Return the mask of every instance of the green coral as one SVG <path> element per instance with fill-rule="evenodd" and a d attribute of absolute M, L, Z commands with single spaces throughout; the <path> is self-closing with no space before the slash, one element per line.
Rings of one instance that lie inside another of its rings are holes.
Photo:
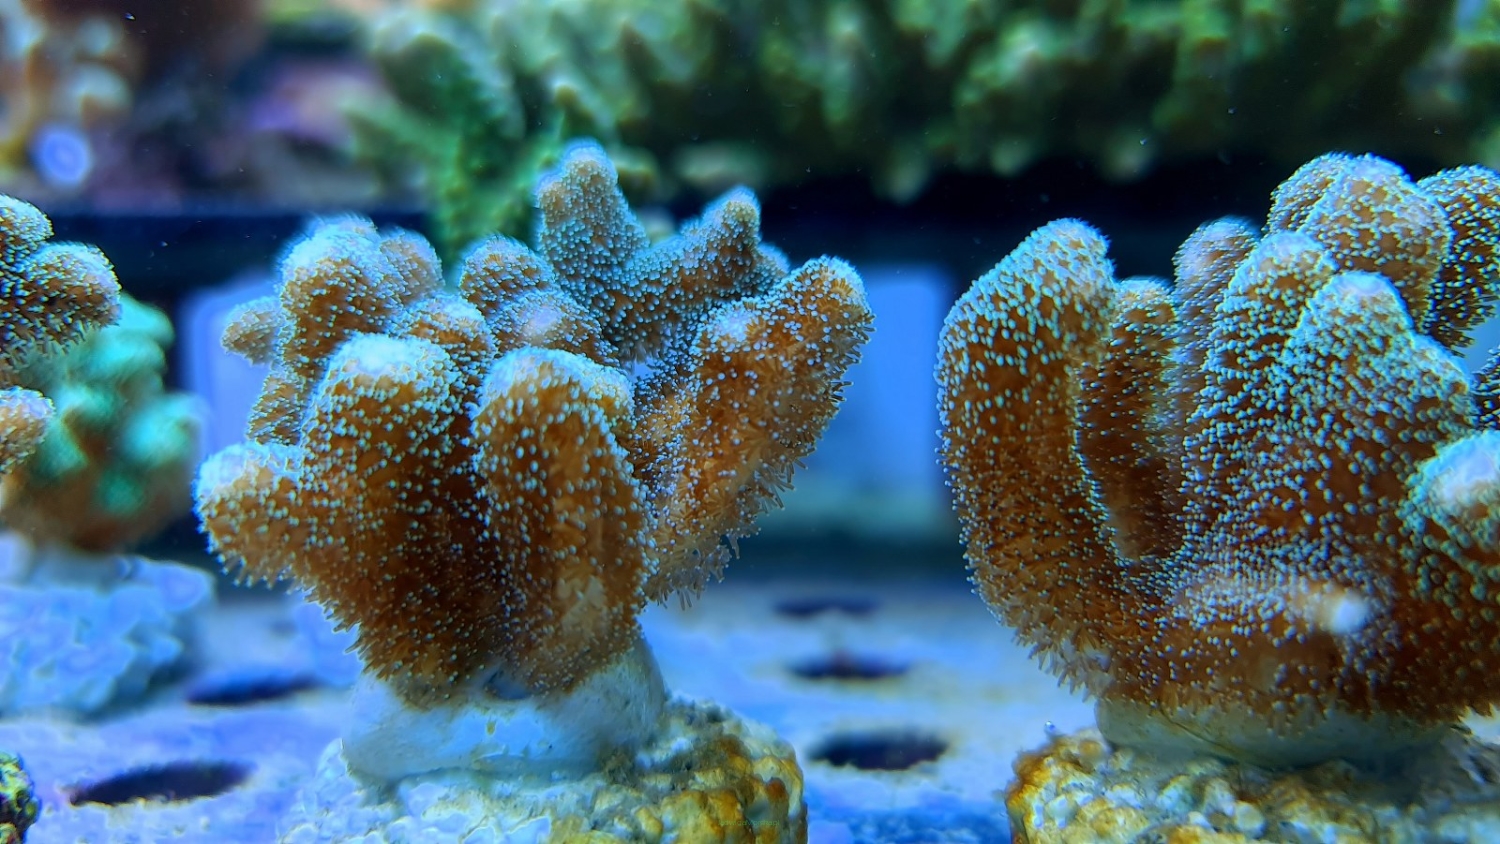
<path fill-rule="evenodd" d="M 37 542 L 55 542 L 81 550 L 104 552 L 122 550 L 155 532 L 190 507 L 189 485 L 199 457 L 200 412 L 196 398 L 164 391 L 165 351 L 174 338 L 171 323 L 163 313 L 121 294 L 119 323 L 101 329 L 62 354 L 37 360 L 20 369 L 19 384 L 48 397 L 57 409 L 37 450 L 0 482 L 0 520 Z"/>
<path fill-rule="evenodd" d="M 0 752 L 0 844 L 20 844 L 25 840 L 26 830 L 36 822 L 40 810 L 32 782 L 23 767 L 21 759 L 14 755 Z"/>
<path fill-rule="evenodd" d="M 418 161 L 431 207 L 435 239 L 443 255 L 451 258 L 465 245 L 496 231 L 524 234 L 531 220 L 531 187 L 542 172 L 555 165 L 565 142 L 575 136 L 645 118 L 620 107 L 626 102 L 645 104 L 651 98 L 619 88 L 655 74 L 657 68 L 579 61 L 576 36 L 590 37 L 597 31 L 629 31 L 632 24 L 663 17 L 651 3 L 619 3 L 610 26 L 572 30 L 582 12 L 564 4 L 524 3 L 504 15 L 476 12 L 470 21 L 434 12 L 400 11 L 381 19 L 371 32 L 371 48 L 395 99 L 381 104 L 360 103 L 348 110 L 360 156 L 390 171 L 407 162 Z M 636 193 L 649 187 L 657 168 L 646 156 L 616 145 L 614 157 L 624 188 Z M 497 43 L 520 43 L 521 39 L 532 47 L 501 58 L 492 47 Z M 582 52 L 606 48 L 594 38 Z M 605 137 L 618 140 L 618 130 Z"/>
<path fill-rule="evenodd" d="M 1190 156 L 1248 154 L 1293 163 L 1330 147 L 1368 148 L 1450 162 L 1475 159 L 1500 165 L 1500 0 L 959 0 L 947 3 L 905 0 L 474 0 L 462 11 L 444 13 L 401 8 L 376 20 L 370 44 L 392 90 L 391 101 L 354 109 L 361 149 L 374 162 L 420 161 L 441 247 L 451 254 L 483 232 L 525 230 L 530 207 L 528 187 L 570 136 L 598 136 L 614 157 L 635 163 L 635 192 L 669 192 L 684 183 L 711 190 L 739 180 L 757 186 L 802 180 L 811 175 L 865 174 L 881 192 L 898 199 L 913 196 L 938 171 L 1017 172 L 1042 156 L 1079 156 L 1114 178 L 1132 179 L 1159 162 Z"/>

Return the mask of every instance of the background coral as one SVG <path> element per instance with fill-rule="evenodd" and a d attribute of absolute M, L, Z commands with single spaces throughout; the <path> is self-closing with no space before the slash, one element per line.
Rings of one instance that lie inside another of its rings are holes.
<path fill-rule="evenodd" d="M 28 195 L 75 195 L 98 181 L 122 181 L 112 170 L 117 158 L 129 158 L 135 180 L 169 147 L 180 157 L 204 154 L 188 149 L 222 113 L 227 79 L 237 64 L 259 47 L 263 34 L 260 16 L 261 0 L 210 0 L 180 4 L 169 0 L 6 0 L 0 3 L 0 99 L 5 115 L 0 124 L 0 182 L 7 190 Z"/>
<path fill-rule="evenodd" d="M 616 159 L 629 162 L 626 187 L 643 197 L 687 184 L 715 191 L 739 181 L 754 186 L 801 182 L 812 176 L 861 174 L 886 196 L 909 199 L 936 173 L 952 170 L 1016 173 L 1043 156 L 1080 157 L 1117 179 L 1136 178 L 1158 162 L 1193 156 L 1251 155 L 1290 165 L 1328 147 L 1373 148 L 1451 163 L 1476 159 L 1495 164 L 1500 125 L 1493 88 L 1500 6 L 1495 1 L 1243 3 L 1234 0 L 1164 3 L 1155 0 L 934 4 L 889 0 L 874 3 L 590 0 L 476 0 L 472 3 L 383 5 L 371 18 L 370 48 L 395 97 L 384 105 L 359 104 L 353 110 L 361 153 L 392 173 L 419 161 L 441 251 L 451 254 L 494 227 L 514 234 L 527 230 L 525 191 L 537 170 L 551 165 L 564 139 L 580 133 L 599 136 Z"/>
<path fill-rule="evenodd" d="M 53 411 L 52 403 L 36 391 L 17 386 L 20 369 L 29 362 L 80 340 L 90 331 L 119 319 L 119 288 L 108 260 L 96 249 L 78 244 L 46 243 L 52 233 L 50 221 L 33 205 L 0 195 L 0 476 L 9 473 L 39 445 Z"/>
<path fill-rule="evenodd" d="M 759 209 L 748 192 L 731 192 L 675 237 L 653 246 L 619 191 L 615 170 L 597 144 L 576 145 L 536 189 L 541 219 L 536 252 L 504 236 L 485 240 L 467 255 L 456 292 L 444 290 L 438 260 L 425 240 L 406 232 L 378 233 L 363 219 L 328 221 L 286 253 L 277 298 L 247 305 L 225 335 L 226 346 L 272 365 L 245 444 L 214 456 L 199 475 L 197 505 L 216 552 L 253 578 L 295 577 L 345 625 L 359 624 L 359 648 L 371 669 L 417 699 L 495 676 L 529 690 L 570 689 L 637 641 L 636 614 L 646 599 L 700 586 L 731 553 L 722 543 L 745 534 L 813 445 L 838 404 L 842 374 L 854 358 L 871 322 L 859 278 L 842 262 L 822 258 L 790 271 L 782 255 L 759 244 Z"/>
<path fill-rule="evenodd" d="M 198 440 L 202 414 L 194 397 L 164 391 L 165 352 L 174 335 L 166 315 L 123 294 L 120 321 L 95 333 L 65 353 L 22 366 L 18 383 L 51 399 L 58 411 L 34 455 L 0 481 L 0 522 L 37 543 L 57 543 L 83 551 L 104 552 L 123 550 L 154 533 L 189 510 L 191 481 L 199 459 Z"/>
<path fill-rule="evenodd" d="M 108 260 L 93 247 L 45 242 L 52 232 L 47 218 L 31 205 L 5 197 L 0 199 L 0 423 L 11 423 L 0 434 L 0 520 L 28 538 L 9 535 L 0 540 L 0 713 L 52 708 L 95 714 L 118 700 L 139 695 L 156 676 L 179 663 L 187 647 L 191 614 L 210 599 L 213 585 L 206 573 L 137 561 L 91 560 L 76 568 L 68 558 L 78 549 L 113 552 L 180 513 L 195 455 L 196 415 L 185 398 L 161 395 L 162 345 L 170 341 L 171 330 L 163 315 L 122 296 Z M 98 327 L 124 317 L 119 326 Z"/>
<path fill-rule="evenodd" d="M 1115 284 L 1102 237 L 1079 221 L 1061 221 L 1040 229 L 965 294 L 945 324 L 939 367 L 945 450 L 976 583 L 990 606 L 1061 675 L 1099 697 L 1101 728 L 1112 741 L 1198 750 L 1278 763 L 1381 754 L 1430 738 L 1474 708 L 1486 712 L 1499 697 L 1493 588 L 1500 575 L 1500 435 L 1479 428 L 1468 379 L 1451 352 L 1492 309 L 1500 281 L 1500 176 L 1481 167 L 1450 170 L 1413 184 L 1397 166 L 1375 157 L 1324 156 L 1302 167 L 1277 190 L 1263 237 L 1242 221 L 1219 221 L 1194 232 L 1178 254 L 1175 286 L 1139 279 Z"/>

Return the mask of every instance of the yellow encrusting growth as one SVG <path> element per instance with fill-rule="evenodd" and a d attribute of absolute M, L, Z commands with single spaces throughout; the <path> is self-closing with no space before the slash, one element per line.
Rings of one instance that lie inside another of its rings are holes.
<path fill-rule="evenodd" d="M 1178 253 L 1176 285 L 1114 280 L 1102 238 L 1077 220 L 1040 228 L 964 295 L 947 318 L 938 367 L 944 448 L 976 583 L 988 604 L 1062 675 L 1099 698 L 1106 736 L 1129 743 L 1174 742 L 1254 761 L 1295 764 L 1340 755 L 1375 755 L 1427 738 L 1473 709 L 1488 710 L 1500 697 L 1500 435 L 1489 432 L 1482 375 L 1474 390 L 1451 352 L 1491 310 L 1500 282 L 1500 176 L 1479 167 L 1448 171 L 1417 183 L 1380 158 L 1329 155 L 1307 164 L 1277 190 L 1263 236 L 1238 220 L 1200 227 Z"/>
<path fill-rule="evenodd" d="M 18 387 L 19 369 L 33 358 L 81 340 L 88 332 L 120 318 L 119 287 L 110 263 L 98 249 L 80 244 L 47 242 L 52 235 L 51 221 L 33 205 L 7 196 L 0 196 L 0 476 L 9 472 L 37 448 L 43 438 L 54 408 L 39 392 Z"/>
<path fill-rule="evenodd" d="M 618 190 L 614 169 L 595 144 L 578 144 L 538 189 L 541 218 L 538 252 L 501 236 L 482 241 L 466 257 L 456 291 L 444 290 L 440 266 L 425 242 L 408 232 L 379 233 L 365 220 L 345 219 L 323 224 L 286 254 L 277 297 L 245 306 L 226 332 L 227 346 L 271 365 L 244 444 L 213 456 L 201 472 L 196 492 L 200 515 L 217 553 L 255 579 L 294 577 L 344 625 L 359 625 L 358 647 L 372 670 L 415 701 L 446 695 L 457 685 L 498 680 L 533 691 L 568 689 L 633 646 L 644 600 L 698 587 L 723 564 L 722 540 L 746 534 L 815 443 L 838 405 L 843 374 L 869 331 L 870 316 L 858 276 L 844 263 L 824 258 L 791 272 L 779 254 L 759 244 L 759 211 L 748 192 L 734 192 L 676 237 L 652 246 Z"/>

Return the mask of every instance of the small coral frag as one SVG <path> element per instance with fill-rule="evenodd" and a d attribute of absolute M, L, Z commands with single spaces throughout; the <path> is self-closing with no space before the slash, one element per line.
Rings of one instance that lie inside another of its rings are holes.
<path fill-rule="evenodd" d="M 1429 739 L 1473 709 L 1488 710 L 1500 696 L 1500 435 L 1478 428 L 1483 395 L 1495 393 L 1493 369 L 1471 383 L 1451 353 L 1491 311 L 1500 279 L 1500 176 L 1477 167 L 1445 172 L 1414 184 L 1396 166 L 1378 159 L 1325 156 L 1303 167 L 1277 191 L 1264 236 L 1240 221 L 1219 221 L 1195 231 L 1178 254 L 1176 285 L 1138 279 L 1115 283 L 1102 238 L 1084 223 L 1063 220 L 1040 229 L 967 292 L 948 316 L 938 368 L 944 446 L 976 582 L 989 605 L 1060 674 L 1099 698 L 1101 727 L 1110 739 L 1159 748 L 1174 746 L 1274 764 L 1381 755 Z"/>

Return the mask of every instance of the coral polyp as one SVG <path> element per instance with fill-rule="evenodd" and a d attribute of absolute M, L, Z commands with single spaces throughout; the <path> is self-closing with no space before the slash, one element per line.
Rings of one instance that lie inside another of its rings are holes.
<path fill-rule="evenodd" d="M 1447 171 L 1414 184 L 1397 166 L 1376 158 L 1332 155 L 1309 162 L 1277 190 L 1263 235 L 1241 220 L 1213 222 L 1194 233 L 1178 253 L 1175 286 L 1141 278 L 1116 283 L 1102 236 L 1080 221 L 1058 221 L 1037 231 L 965 294 L 946 320 L 938 369 L 944 446 L 976 583 L 989 605 L 1062 676 L 1097 697 L 1101 731 L 1113 741 L 1158 749 L 1176 748 L 1271 764 L 1382 756 L 1434 740 L 1466 714 L 1500 702 L 1500 591 L 1500 436 L 1480 426 L 1475 397 L 1492 391 L 1493 372 L 1469 378 L 1452 352 L 1494 308 L 1500 238 L 1500 176 L 1478 167 Z"/>

